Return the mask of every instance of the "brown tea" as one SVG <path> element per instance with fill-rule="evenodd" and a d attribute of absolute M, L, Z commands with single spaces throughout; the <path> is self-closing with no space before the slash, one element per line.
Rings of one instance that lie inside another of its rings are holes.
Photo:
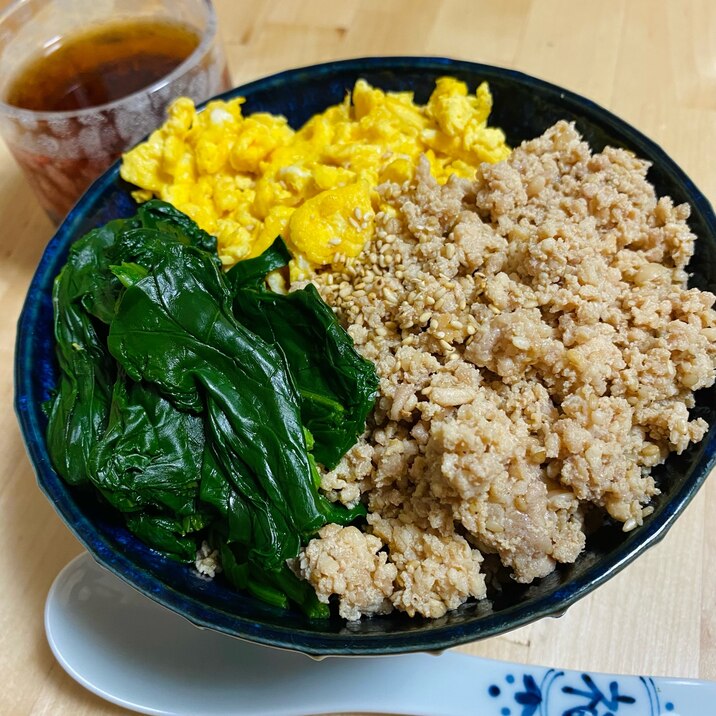
<path fill-rule="evenodd" d="M 69 111 L 106 104 L 144 89 L 167 75 L 187 58 L 199 44 L 200 39 L 196 32 L 184 25 L 170 22 L 135 19 L 104 25 L 62 38 L 47 48 L 42 55 L 29 62 L 10 84 L 5 99 L 7 104 L 35 111 Z"/>

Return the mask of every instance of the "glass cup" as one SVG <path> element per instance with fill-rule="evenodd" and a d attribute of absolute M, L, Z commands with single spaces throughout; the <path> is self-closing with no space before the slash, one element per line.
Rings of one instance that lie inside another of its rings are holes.
<path fill-rule="evenodd" d="M 32 186 L 43 208 L 55 223 L 59 223 L 90 183 L 127 149 L 138 142 L 163 122 L 168 104 L 178 96 L 188 96 L 197 103 L 230 88 L 230 77 L 217 29 L 216 17 L 210 0 L 16 0 L 0 16 L 0 133 Z M 61 111 L 37 111 L 7 104 L 7 90 L 27 65 L 66 37 L 77 36 L 78 27 L 84 33 L 91 28 L 129 21 L 180 23 L 197 35 L 198 44 L 192 53 L 165 76 L 142 89 L 105 104 Z"/>

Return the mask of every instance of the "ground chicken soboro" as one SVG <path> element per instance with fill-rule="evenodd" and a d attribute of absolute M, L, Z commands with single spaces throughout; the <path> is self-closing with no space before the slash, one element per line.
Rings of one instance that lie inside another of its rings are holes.
<path fill-rule="evenodd" d="M 685 266 L 692 254 L 694 238 L 686 225 L 689 209 L 656 196 L 646 178 L 647 164 L 623 150 L 608 148 L 594 155 L 569 123 L 562 122 L 516 149 L 507 161 L 480 167 L 476 182 L 453 179 L 439 188 L 422 162 L 414 186 L 383 185 L 379 190 L 395 209 L 395 216 L 379 216 L 376 240 L 360 258 L 314 280 L 325 300 L 334 307 L 364 356 L 374 361 L 381 379 L 379 400 L 368 434 L 322 482 L 330 497 L 351 504 L 363 496 L 368 506 L 368 536 L 348 555 L 339 527 L 326 528 L 301 554 L 300 569 L 324 600 L 337 593 L 344 616 L 384 612 L 388 606 L 436 618 L 471 597 L 485 596 L 481 554 L 496 553 L 519 583 L 550 574 L 557 562 L 574 562 L 584 545 L 584 511 L 590 504 L 603 508 L 627 530 L 641 524 L 656 488 L 649 469 L 703 437 L 707 424 L 689 418 L 693 390 L 713 384 L 716 355 L 716 317 L 713 294 L 687 288 Z M 358 575 L 359 584 L 347 584 L 341 573 Z M 396 577 L 388 585 L 385 578 L 391 566 Z"/>

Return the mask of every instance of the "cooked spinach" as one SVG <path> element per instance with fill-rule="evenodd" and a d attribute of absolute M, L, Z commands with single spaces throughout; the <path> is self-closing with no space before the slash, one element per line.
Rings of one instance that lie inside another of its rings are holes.
<path fill-rule="evenodd" d="M 267 289 L 263 280 L 266 273 L 287 264 L 290 255 L 279 237 L 261 257 L 236 264 L 226 275 L 234 290 L 234 312 L 238 319 L 269 343 L 280 346 L 300 397 L 301 419 L 314 438 L 314 458 L 328 469 L 332 469 L 365 429 L 366 418 L 374 403 L 378 387 L 378 379 L 373 365 L 358 355 L 349 337 L 330 308 L 321 298 L 312 284 L 287 295 L 277 294 Z"/>
<path fill-rule="evenodd" d="M 209 520 L 205 515 L 198 515 L 192 518 L 179 519 L 166 516 L 142 512 L 143 513 L 129 513 L 126 517 L 126 523 L 129 530 L 151 547 L 174 559 L 185 562 L 192 562 L 196 556 L 197 545 L 194 533 L 208 526 Z"/>
<path fill-rule="evenodd" d="M 104 327 L 93 320 L 85 305 L 88 296 L 98 293 L 96 278 L 102 269 L 107 248 L 113 244 L 116 225 L 109 225 L 86 235 L 73 246 L 66 264 L 55 281 L 53 288 L 54 330 L 57 356 L 60 372 L 57 394 L 50 407 L 47 440 L 50 457 L 58 473 L 70 484 L 83 484 L 89 481 L 88 469 L 90 452 L 104 430 L 107 422 L 115 369 L 103 339 Z"/>
<path fill-rule="evenodd" d="M 60 372 L 59 387 L 49 410 L 48 445 L 55 468 L 69 483 L 93 485 L 108 503 L 124 514 L 127 527 L 150 546 L 177 560 L 193 562 L 198 545 L 205 539 L 220 550 L 229 582 L 278 607 L 293 601 L 312 617 L 327 615 L 311 589 L 291 572 L 285 562 L 326 522 L 350 523 L 365 512 L 361 504 L 351 510 L 331 503 L 319 493 L 317 462 L 331 469 L 362 433 L 378 387 L 374 366 L 357 354 L 350 338 L 312 286 L 284 296 L 266 289 L 265 275 L 286 265 L 289 255 L 280 238 L 264 255 L 239 264 L 227 274 L 221 271 L 214 239 L 170 205 L 154 200 L 140 207 L 135 217 L 115 221 L 86 235 L 72 247 L 67 263 L 54 283 L 55 331 Z"/>
<path fill-rule="evenodd" d="M 165 509 L 178 516 L 192 515 L 196 509 L 196 498 L 204 441 L 203 425 L 200 417 L 176 410 L 150 383 L 127 381 L 121 370 L 115 382 L 109 416 L 104 434 L 90 452 L 89 477 L 111 505 L 124 512 L 134 512 L 144 508 Z"/>

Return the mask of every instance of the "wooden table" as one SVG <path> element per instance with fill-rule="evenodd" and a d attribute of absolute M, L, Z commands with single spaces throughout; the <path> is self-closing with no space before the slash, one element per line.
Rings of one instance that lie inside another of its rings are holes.
<path fill-rule="evenodd" d="M 716 198 L 716 6 L 711 0 L 680 2 L 660 0 L 498 0 L 360 0 L 214 0 L 234 79 L 237 84 L 283 69 L 332 59 L 384 54 L 443 55 L 519 69 L 581 93 L 618 114 L 660 143 L 711 199 Z M 42 619 L 44 598 L 55 575 L 81 549 L 37 487 L 12 410 L 14 328 L 31 275 L 53 230 L 3 144 L 0 148 L 0 297 L 0 394 L 4 408 L 0 417 L 0 522 L 4 534 L 0 558 L 0 715 L 49 714 L 53 716 L 126 713 L 85 691 L 66 675 L 52 657 L 44 637 Z M 716 678 L 716 481 L 711 479 L 663 541 L 599 590 L 572 607 L 562 619 L 546 619 L 512 633 L 465 647 L 470 654 L 579 669 Z"/>

